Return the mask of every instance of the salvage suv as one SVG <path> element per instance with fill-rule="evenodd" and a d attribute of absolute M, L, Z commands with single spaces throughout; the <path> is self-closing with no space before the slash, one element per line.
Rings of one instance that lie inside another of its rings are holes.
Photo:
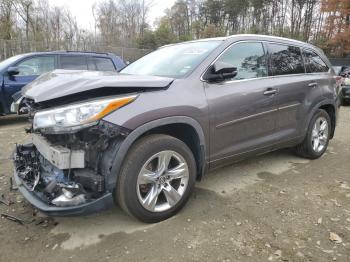
<path fill-rule="evenodd" d="M 339 104 L 333 69 L 321 50 L 309 44 L 284 38 L 254 35 L 235 35 L 229 37 L 200 40 L 165 46 L 149 54 L 123 69 L 121 73 L 57 70 L 42 76 L 23 90 L 26 105 L 30 108 L 31 127 L 26 130 L 33 135 L 31 143 L 17 146 L 14 155 L 14 177 L 24 197 L 39 210 L 52 216 L 70 215 L 95 212 L 116 204 L 129 214 L 145 222 L 157 222 L 173 216 L 184 206 L 194 188 L 195 180 L 200 180 L 205 172 L 247 157 L 292 146 L 299 155 L 311 159 L 317 159 L 325 152 L 329 141 L 334 135 Z"/>

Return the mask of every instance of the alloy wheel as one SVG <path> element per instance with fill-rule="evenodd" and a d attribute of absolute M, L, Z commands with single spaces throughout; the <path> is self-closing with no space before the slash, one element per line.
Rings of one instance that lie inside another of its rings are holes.
<path fill-rule="evenodd" d="M 311 140 L 312 144 L 312 149 L 316 152 L 318 153 L 322 151 L 325 147 L 328 141 L 328 138 L 329 128 L 327 120 L 323 117 L 318 117 L 320 118 L 317 118 L 314 124 L 312 131 L 312 136 Z"/>
<path fill-rule="evenodd" d="M 168 210 L 177 204 L 182 198 L 187 188 L 189 177 L 189 168 L 184 158 L 177 152 L 170 150 L 166 150 L 158 153 L 149 158 L 142 167 L 137 179 L 137 191 L 138 199 L 142 206 L 149 211 L 154 212 L 162 212 Z"/>

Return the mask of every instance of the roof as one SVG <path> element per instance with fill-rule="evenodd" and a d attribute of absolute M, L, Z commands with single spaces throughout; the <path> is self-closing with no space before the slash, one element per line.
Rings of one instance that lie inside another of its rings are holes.
<path fill-rule="evenodd" d="M 306 45 L 312 46 L 313 48 L 318 48 L 311 44 L 293 39 L 270 35 L 261 35 L 261 34 L 235 34 L 235 35 L 226 36 L 226 37 L 203 38 L 203 39 L 191 40 L 191 41 L 182 42 L 182 43 L 203 42 L 203 41 L 225 41 L 234 38 L 250 37 L 250 38 L 260 38 L 260 40 L 282 40 L 282 41 L 292 42 L 299 45 Z M 160 48 L 181 44 L 181 43 L 168 44 L 168 45 L 165 45 Z"/>

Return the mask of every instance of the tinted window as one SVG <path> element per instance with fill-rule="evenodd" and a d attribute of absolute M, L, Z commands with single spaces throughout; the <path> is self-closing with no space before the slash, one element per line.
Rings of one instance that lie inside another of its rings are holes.
<path fill-rule="evenodd" d="M 107 58 L 105 58 L 91 57 L 90 59 L 89 57 L 89 62 L 88 64 L 89 70 L 108 71 L 114 71 L 116 70 L 113 63 L 111 59 Z"/>
<path fill-rule="evenodd" d="M 84 56 L 61 56 L 60 58 L 61 64 L 61 68 L 63 69 L 82 70 L 87 70 L 87 66 L 86 57 Z"/>
<path fill-rule="evenodd" d="M 283 45 L 277 44 L 269 44 L 270 62 L 271 71 L 273 75 L 280 75 L 293 74 L 306 73 L 303 65 L 303 60 L 301 54 L 300 48 L 292 46 Z"/>
<path fill-rule="evenodd" d="M 245 42 L 236 44 L 229 48 L 218 60 L 218 61 L 226 63 L 231 65 L 237 68 L 237 74 L 234 79 L 247 79 L 267 76 L 267 71 L 266 56 L 263 47 L 261 43 L 251 43 Z"/>
<path fill-rule="evenodd" d="M 330 69 L 328 67 L 318 55 L 314 52 L 310 50 L 304 50 L 304 55 L 307 73 L 322 72 L 326 72 Z"/>
<path fill-rule="evenodd" d="M 28 59 L 24 60 L 24 61 L 17 64 L 17 66 L 19 69 L 19 76 L 42 75 L 41 74 L 51 71 L 55 69 L 55 61 L 54 56 L 37 56 L 39 57 L 35 57 Z"/>

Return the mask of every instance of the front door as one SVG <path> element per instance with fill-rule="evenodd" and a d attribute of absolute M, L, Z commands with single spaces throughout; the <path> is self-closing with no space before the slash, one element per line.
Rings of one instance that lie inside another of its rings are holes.
<path fill-rule="evenodd" d="M 211 168 L 227 161 L 231 161 L 234 156 L 238 156 L 254 150 L 268 148 L 275 141 L 274 134 L 276 130 L 276 119 L 278 114 L 275 102 L 278 90 L 271 86 L 271 80 L 267 77 L 268 73 L 266 53 L 261 42 L 240 42 L 233 45 L 229 48 L 219 57 L 217 61 L 232 65 L 237 68 L 237 74 L 234 78 L 218 83 L 205 82 L 205 89 L 209 105 L 210 115 L 210 124 L 211 128 L 210 135 Z"/>

